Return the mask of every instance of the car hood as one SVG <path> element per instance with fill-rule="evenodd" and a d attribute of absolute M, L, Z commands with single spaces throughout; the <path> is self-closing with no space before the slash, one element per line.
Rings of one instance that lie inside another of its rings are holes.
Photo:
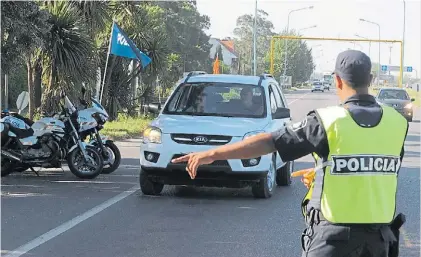
<path fill-rule="evenodd" d="M 244 136 L 247 132 L 262 130 L 269 124 L 266 118 L 242 118 L 226 117 L 204 116 L 171 115 L 165 115 L 161 114 L 158 118 L 151 122 L 151 126 L 155 126 L 161 129 L 162 133 L 166 134 L 173 133 L 201 134 L 225 135 L 230 136 Z"/>
<path fill-rule="evenodd" d="M 397 105 L 396 107 L 403 107 L 412 102 L 409 100 L 392 99 L 383 99 L 378 101 L 383 104 L 388 106 L 392 106 Z"/>

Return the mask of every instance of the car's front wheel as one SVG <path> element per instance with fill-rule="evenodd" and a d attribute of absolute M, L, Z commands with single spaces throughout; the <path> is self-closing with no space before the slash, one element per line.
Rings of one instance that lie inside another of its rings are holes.
<path fill-rule="evenodd" d="M 150 179 L 148 176 L 147 172 L 146 172 L 142 169 L 140 169 L 140 177 L 139 175 L 140 188 L 143 194 L 146 195 L 158 195 L 162 192 L 164 185 L 165 184 L 158 183 L 151 180 Z"/>
<path fill-rule="evenodd" d="M 293 160 L 292 162 L 288 162 L 282 167 L 278 170 L 277 169 L 276 182 L 278 186 L 289 186 L 291 183 L 291 175 L 293 170 L 294 164 Z"/>
<path fill-rule="evenodd" d="M 276 156 L 274 155 L 273 154 L 271 164 L 267 173 L 266 176 L 262 177 L 259 182 L 252 187 L 252 192 L 255 198 L 270 198 L 272 195 L 275 188 L 276 175 Z"/>

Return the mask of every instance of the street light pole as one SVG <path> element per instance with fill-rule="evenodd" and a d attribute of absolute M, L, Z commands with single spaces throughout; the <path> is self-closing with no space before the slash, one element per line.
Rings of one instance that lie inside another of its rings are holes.
<path fill-rule="evenodd" d="M 257 0 L 255 2 L 255 9 L 253 33 L 253 75 L 256 76 L 257 72 L 257 38 L 256 40 L 257 36 Z"/>
<path fill-rule="evenodd" d="M 406 4 L 405 0 L 403 0 L 403 7 L 404 11 L 403 16 L 403 28 L 402 45 L 402 65 L 405 66 L 404 61 L 404 54 L 405 50 L 404 52 L 405 37 L 405 33 L 406 17 Z"/>
<path fill-rule="evenodd" d="M 392 50 L 393 46 L 391 44 L 389 47 L 389 66 L 391 66 L 391 58 Z M 390 68 L 389 70 L 389 76 L 390 74 Z"/>
<path fill-rule="evenodd" d="M 290 11 L 288 15 L 287 25 L 287 29 L 286 33 L 289 34 L 289 27 L 290 15 L 294 12 L 295 12 L 308 9 L 313 9 L 314 7 L 315 6 L 311 6 L 307 7 L 293 10 Z M 287 61 L 288 55 L 288 39 L 286 39 L 285 44 L 285 52 L 284 67 L 283 76 L 287 75 L 286 74 Z"/>
<path fill-rule="evenodd" d="M 380 48 L 381 44 L 380 39 L 381 41 L 381 34 L 380 25 L 377 23 L 363 19 L 360 19 L 360 21 L 361 21 L 373 24 L 378 26 L 379 42 L 379 48 L 378 65 L 378 71 L 377 84 L 378 88 L 380 84 L 379 80 L 380 82 L 380 73 L 381 69 L 380 58 L 381 50 Z"/>

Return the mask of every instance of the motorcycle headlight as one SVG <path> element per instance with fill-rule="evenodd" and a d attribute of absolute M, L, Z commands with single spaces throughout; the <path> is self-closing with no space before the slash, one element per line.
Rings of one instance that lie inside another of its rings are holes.
<path fill-rule="evenodd" d="M 243 138 L 244 141 L 245 139 L 256 135 L 257 135 L 261 133 L 262 133 L 266 132 L 262 130 L 257 130 L 259 131 L 254 131 L 246 133 Z"/>
<path fill-rule="evenodd" d="M 142 135 L 142 139 L 141 139 L 144 144 L 149 143 L 161 144 L 162 141 L 161 140 L 162 133 L 160 129 L 156 127 L 149 127 L 144 130 Z"/>
<path fill-rule="evenodd" d="M 412 103 L 409 103 L 403 108 L 408 109 L 412 109 L 413 105 Z"/>

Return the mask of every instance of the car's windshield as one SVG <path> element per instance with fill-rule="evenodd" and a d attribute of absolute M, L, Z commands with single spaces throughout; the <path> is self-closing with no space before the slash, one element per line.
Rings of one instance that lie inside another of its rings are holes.
<path fill-rule="evenodd" d="M 259 86 L 242 84 L 220 83 L 212 82 L 210 83 L 198 83 L 184 84 L 177 88 L 164 109 L 163 113 L 168 114 L 207 116 L 240 117 L 245 117 L 260 118 L 266 116 L 265 100 L 263 87 Z"/>
<path fill-rule="evenodd" d="M 409 96 L 405 90 L 381 90 L 379 93 L 378 98 L 381 99 L 390 99 L 405 100 L 409 100 Z"/>
<path fill-rule="evenodd" d="M 319 86 L 323 83 L 319 82 L 314 82 L 313 85 L 318 86 Z"/>

